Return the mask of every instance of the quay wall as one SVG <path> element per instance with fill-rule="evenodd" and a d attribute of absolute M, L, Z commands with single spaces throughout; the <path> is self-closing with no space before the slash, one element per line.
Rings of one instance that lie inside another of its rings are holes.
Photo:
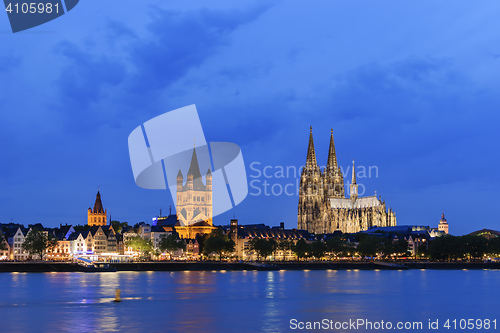
<path fill-rule="evenodd" d="M 328 269 L 337 270 L 359 269 L 360 270 L 373 270 L 402 269 L 398 267 L 383 266 L 374 262 L 267 262 L 262 266 L 255 263 L 220 262 L 200 261 L 202 262 L 147 262 L 125 263 L 112 263 L 111 266 L 117 267 L 117 271 L 219 271 L 264 270 L 324 270 Z M 77 264 L 69 262 L 0 262 L 0 272 L 76 272 L 80 269 Z M 404 262 L 405 269 L 452 269 L 456 270 L 463 269 L 500 269 L 500 263 L 493 263 L 477 262 L 473 263 L 461 262 Z"/>

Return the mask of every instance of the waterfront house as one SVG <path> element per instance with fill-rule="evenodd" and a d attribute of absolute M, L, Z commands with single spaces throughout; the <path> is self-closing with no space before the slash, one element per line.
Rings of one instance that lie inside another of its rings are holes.
<path fill-rule="evenodd" d="M 1 226 L 0 227 L 0 233 L 2 240 L 3 247 L 0 247 L 0 256 L 0 260 L 5 260 L 10 258 L 10 246 L 4 233 Z M 1 249 L 1 248 L 5 248 L 3 249 Z"/>
<path fill-rule="evenodd" d="M 28 259 L 30 254 L 26 251 L 22 249 L 22 245 L 28 233 L 31 229 L 28 229 L 22 226 L 18 226 L 17 229 L 10 229 L 13 231 L 12 235 L 7 239 L 11 249 L 10 254 L 10 259 L 15 260 L 23 261 Z"/>
<path fill-rule="evenodd" d="M 87 254 L 87 235 L 90 234 L 88 230 L 84 232 L 76 232 L 70 235 L 69 239 L 70 243 L 70 250 L 71 254 L 75 257 L 77 257 L 81 255 Z M 90 246 L 92 247 L 91 243 Z"/>
<path fill-rule="evenodd" d="M 188 258 L 194 259 L 198 259 L 200 254 L 199 248 L 199 244 L 197 240 L 195 239 L 185 239 L 186 243 L 186 254 Z"/>
<path fill-rule="evenodd" d="M 60 225 L 60 228 L 56 228 L 49 231 L 57 240 L 57 244 L 54 248 L 48 249 L 47 254 L 47 259 L 52 260 L 58 260 L 65 261 L 70 260 L 72 256 L 70 236 L 75 232 L 74 228 L 70 225 Z"/>

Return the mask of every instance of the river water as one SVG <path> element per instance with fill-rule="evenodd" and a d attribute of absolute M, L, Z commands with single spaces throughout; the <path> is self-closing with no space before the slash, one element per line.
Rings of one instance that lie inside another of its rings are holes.
<path fill-rule="evenodd" d="M 357 270 L 333 271 L 299 271 L 157 272 L 80 273 L 0 273 L 0 332 L 97 332 L 114 331 L 137 332 L 285 332 L 298 331 L 298 327 L 328 322 L 333 332 L 376 331 L 388 331 L 386 327 L 381 327 L 381 321 L 391 322 L 393 332 L 398 322 L 406 325 L 421 322 L 423 326 L 401 331 L 412 332 L 453 332 L 453 319 L 457 319 L 456 326 L 460 328 L 460 319 L 478 319 L 484 331 L 496 331 L 493 320 L 500 320 L 500 270 L 451 270 L 361 271 Z M 360 320 L 370 322 L 373 326 L 346 327 L 347 323 Z M 122 302 L 113 302 L 116 288 L 121 290 Z M 491 329 L 484 330 L 484 319 L 491 319 Z M 438 330 L 428 329 L 429 323 L 438 321 Z M 455 331 L 479 332 L 478 325 L 473 328 Z M 448 318 L 452 323 L 450 330 L 443 327 Z"/>

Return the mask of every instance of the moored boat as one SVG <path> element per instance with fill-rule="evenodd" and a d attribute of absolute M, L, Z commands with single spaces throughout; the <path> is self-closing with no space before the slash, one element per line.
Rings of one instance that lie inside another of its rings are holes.
<path fill-rule="evenodd" d="M 111 266 L 107 263 L 98 263 L 94 263 L 85 265 L 79 264 L 80 268 L 79 270 L 83 272 L 116 272 L 116 267 Z"/>
<path fill-rule="evenodd" d="M 374 264 L 377 265 L 382 266 L 388 269 L 394 269 L 401 270 L 401 269 L 405 270 L 409 268 L 409 267 L 403 264 L 394 263 L 388 262 L 378 261 Z"/>

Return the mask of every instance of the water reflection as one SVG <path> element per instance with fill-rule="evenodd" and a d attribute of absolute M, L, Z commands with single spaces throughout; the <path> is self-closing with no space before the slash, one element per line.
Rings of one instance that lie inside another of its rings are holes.
<path fill-rule="evenodd" d="M 303 321 L 317 321 L 325 318 L 339 321 L 360 318 L 372 320 L 423 320 L 433 318 L 468 316 L 495 317 L 497 300 L 500 295 L 497 285 L 499 271 L 422 271 L 418 270 L 396 271 L 342 271 L 329 270 L 325 271 L 281 271 L 261 272 L 251 271 L 231 272 L 153 272 L 18 274 L 0 274 L 0 305 L 2 316 L 2 331 L 104 332 L 109 331 L 230 332 L 272 332 L 289 331 L 289 319 L 296 318 Z M 122 290 L 123 303 L 113 303 L 114 291 L 118 288 Z"/>

